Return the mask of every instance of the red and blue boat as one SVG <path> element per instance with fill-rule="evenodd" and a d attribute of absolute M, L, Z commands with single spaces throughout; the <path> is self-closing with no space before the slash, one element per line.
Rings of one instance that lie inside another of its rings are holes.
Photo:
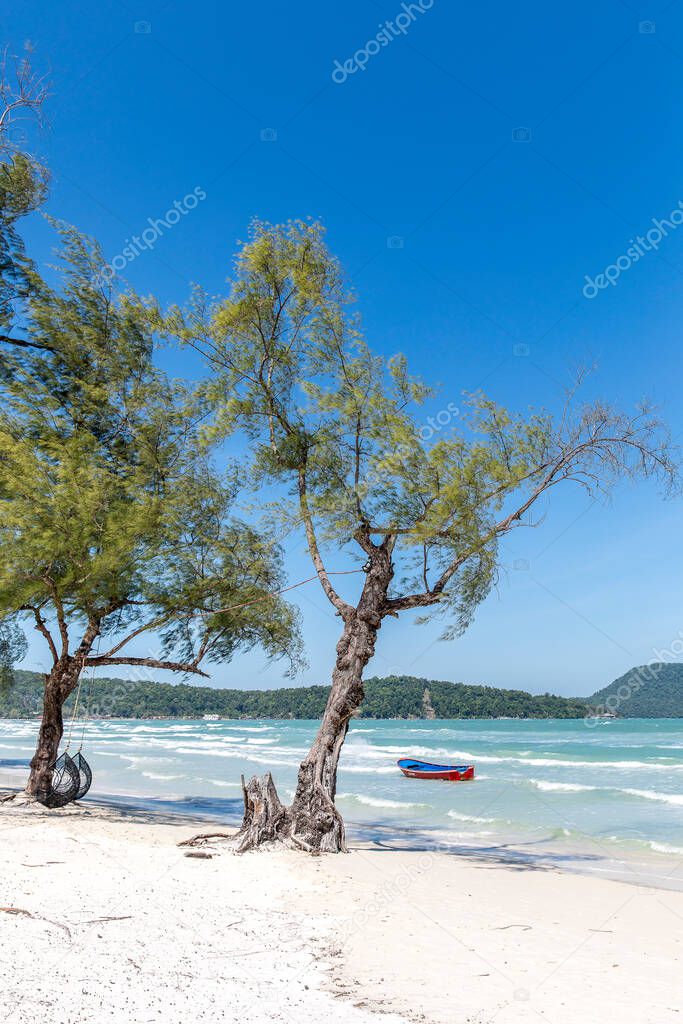
<path fill-rule="evenodd" d="M 471 765 L 440 765 L 409 758 L 404 758 L 397 761 L 398 766 L 405 776 L 410 778 L 427 779 L 435 779 L 456 782 L 473 780 L 475 775 L 475 767 Z"/>

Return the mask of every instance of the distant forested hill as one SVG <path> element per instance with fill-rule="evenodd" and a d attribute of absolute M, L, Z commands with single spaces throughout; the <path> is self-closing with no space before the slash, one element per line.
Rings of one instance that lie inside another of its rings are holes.
<path fill-rule="evenodd" d="M 633 718 L 683 718 L 683 664 L 652 663 L 654 664 L 633 669 L 587 699 L 589 703 L 614 712 L 620 717 Z"/>
<path fill-rule="evenodd" d="M 215 689 L 204 686 L 177 685 L 100 678 L 95 681 L 91 701 L 91 714 L 95 717 L 144 718 L 150 717 L 195 718 L 212 713 L 227 718 L 283 718 L 314 719 L 322 716 L 328 692 L 327 686 L 255 690 Z M 526 692 L 408 677 L 371 678 L 366 685 L 366 697 L 359 714 L 365 718 L 582 718 L 587 712 L 586 702 L 549 695 L 533 696 Z M 6 692 L 0 692 L 0 717 L 32 717 L 40 712 L 42 677 L 36 673 L 17 671 L 15 684 Z M 88 703 L 88 682 L 84 679 L 81 698 L 81 709 Z M 73 697 L 67 706 L 68 715 Z"/>

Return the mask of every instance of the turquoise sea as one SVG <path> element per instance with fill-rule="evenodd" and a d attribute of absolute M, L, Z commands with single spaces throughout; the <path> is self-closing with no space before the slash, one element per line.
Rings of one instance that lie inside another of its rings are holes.
<path fill-rule="evenodd" d="M 358 721 L 353 722 L 343 751 L 338 786 L 338 804 L 354 834 L 394 843 L 411 836 L 426 844 L 479 850 L 506 848 L 531 857 L 551 851 L 578 851 L 588 863 L 662 855 L 668 864 L 683 861 L 683 720 L 604 720 L 590 726 L 583 721 Z M 94 783 L 90 799 L 119 798 L 134 805 L 238 823 L 241 816 L 240 776 L 272 770 L 283 800 L 292 796 L 298 764 L 315 734 L 317 721 L 155 721 L 113 720 L 90 723 L 85 730 L 84 751 L 94 771 Z M 38 726 L 35 721 L 0 721 L 0 786 L 18 786 L 23 780 Z M 478 776 L 473 783 L 452 784 L 405 779 L 394 764 L 399 756 L 414 756 L 437 762 L 475 763 Z"/>

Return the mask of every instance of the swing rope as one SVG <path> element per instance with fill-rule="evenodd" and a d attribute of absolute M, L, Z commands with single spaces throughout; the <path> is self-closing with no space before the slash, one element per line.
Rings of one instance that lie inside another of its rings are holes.
<path fill-rule="evenodd" d="M 86 726 L 89 721 L 95 674 L 95 668 L 93 665 L 89 680 L 87 700 L 83 722 L 79 748 L 78 753 L 82 751 Z M 97 654 L 99 654 L 99 640 L 98 645 Z"/>
<path fill-rule="evenodd" d="M 68 753 L 71 745 L 72 736 L 74 725 L 78 711 L 82 682 L 82 675 L 80 675 L 79 680 L 74 707 L 71 717 L 66 747 L 65 748 L 65 753 Z"/>
<path fill-rule="evenodd" d="M 80 753 L 83 747 L 85 730 L 88 720 L 90 711 L 93 688 L 95 673 L 95 667 L 93 664 L 89 678 L 87 702 L 83 718 L 80 744 L 77 752 Z M 83 678 L 83 673 L 81 673 L 76 693 L 76 697 L 70 723 L 65 753 L 69 752 L 75 722 L 77 718 L 81 694 Z M 95 657 L 99 656 L 101 640 L 101 633 L 98 637 L 97 646 Z"/>

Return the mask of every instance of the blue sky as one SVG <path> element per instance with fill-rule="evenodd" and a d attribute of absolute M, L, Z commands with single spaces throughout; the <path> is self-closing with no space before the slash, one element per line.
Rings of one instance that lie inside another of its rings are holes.
<path fill-rule="evenodd" d="M 58 5 L 8 4 L 2 34 L 16 52 L 30 39 L 38 68 L 51 68 L 50 128 L 38 144 L 54 175 L 49 210 L 99 238 L 108 258 L 197 187 L 207 197 L 126 267 L 124 275 L 137 290 L 182 302 L 192 280 L 220 293 L 250 219 L 320 216 L 357 292 L 369 342 L 382 353 L 406 352 L 414 370 L 441 387 L 434 410 L 478 387 L 520 412 L 532 405 L 556 409 L 577 365 L 598 362 L 585 397 L 606 397 L 628 408 L 644 396 L 656 400 L 678 436 L 683 429 L 680 397 L 683 272 L 683 228 L 674 225 L 634 262 L 627 255 L 631 241 L 677 209 L 683 193 L 680 105 L 683 82 L 683 3 L 572 5 L 423 2 L 423 7 L 386 0 L 330 4 L 257 2 L 251 5 L 111 2 L 63 2 Z M 606 507 L 573 490 L 555 494 L 538 529 L 519 532 L 503 546 L 506 572 L 464 639 L 438 644 L 438 626 L 413 626 L 409 618 L 384 624 L 370 675 L 393 672 L 572 694 L 588 693 L 670 646 L 682 629 L 680 503 L 662 502 L 654 486 L 621 486 Z M 339 622 L 313 583 L 298 592 L 310 664 L 302 683 L 329 679 Z M 213 673 L 217 685 L 278 686 L 282 672 L 255 653 Z M 619 279 L 588 300 L 583 286 L 621 258 Z M 310 575 L 299 540 L 286 550 L 291 581 Z M 34 222 L 29 232 L 34 254 L 48 256 L 52 242 L 47 226 Z M 197 373 L 188 356 L 169 352 L 164 359 L 173 373 Z M 40 668 L 45 653 L 35 642 L 25 665 Z M 331 567 L 349 567 L 348 555 L 329 555 Z M 357 69 L 336 83 L 331 75 L 338 66 Z"/>

